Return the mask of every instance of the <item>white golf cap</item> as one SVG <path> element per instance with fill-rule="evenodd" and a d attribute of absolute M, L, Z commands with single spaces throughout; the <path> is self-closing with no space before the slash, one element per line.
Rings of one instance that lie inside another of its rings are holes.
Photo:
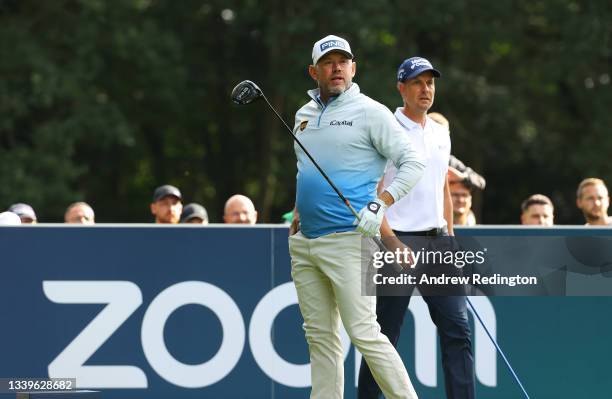
<path fill-rule="evenodd" d="M 0 213 L 0 225 L 19 225 L 21 224 L 21 220 L 19 216 L 15 213 L 9 211 Z"/>
<path fill-rule="evenodd" d="M 329 52 L 334 51 L 339 51 L 344 53 L 351 59 L 354 57 L 351 51 L 348 41 L 340 37 L 333 35 L 328 35 L 314 44 L 312 53 L 313 65 L 316 65 L 319 59 Z"/>

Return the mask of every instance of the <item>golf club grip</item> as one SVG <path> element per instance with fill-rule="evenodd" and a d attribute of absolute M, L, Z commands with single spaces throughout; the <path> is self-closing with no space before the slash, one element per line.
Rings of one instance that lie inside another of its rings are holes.
<path fill-rule="evenodd" d="M 381 237 L 376 236 L 372 238 L 381 251 L 388 252 L 388 250 L 382 241 Z M 392 264 L 393 270 L 399 273 L 403 271 L 403 267 L 396 262 L 394 261 Z"/>

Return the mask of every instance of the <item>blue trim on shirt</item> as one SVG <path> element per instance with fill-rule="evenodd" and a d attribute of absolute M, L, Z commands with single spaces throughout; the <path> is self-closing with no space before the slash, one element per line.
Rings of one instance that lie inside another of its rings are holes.
<path fill-rule="evenodd" d="M 322 107 L 321 113 L 320 113 L 318 118 L 317 127 L 320 127 L 320 122 L 324 112 L 327 108 L 331 102 L 337 98 L 337 96 L 331 96 L 327 104 L 324 104 L 321 98 L 319 93 L 316 97 L 316 98 L 318 102 Z"/>

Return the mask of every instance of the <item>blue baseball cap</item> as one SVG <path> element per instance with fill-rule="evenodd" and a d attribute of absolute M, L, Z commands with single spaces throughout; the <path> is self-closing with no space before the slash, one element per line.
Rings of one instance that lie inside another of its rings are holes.
<path fill-rule="evenodd" d="M 434 77 L 438 78 L 442 76 L 439 71 L 435 69 L 432 65 L 427 59 L 420 57 L 412 57 L 403 61 L 399 67 L 397 77 L 399 82 L 404 82 L 417 76 L 424 72 L 428 71 L 432 71 Z"/>

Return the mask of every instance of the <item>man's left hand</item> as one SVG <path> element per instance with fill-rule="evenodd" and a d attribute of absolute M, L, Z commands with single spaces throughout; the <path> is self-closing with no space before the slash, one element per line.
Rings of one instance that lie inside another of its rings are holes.
<path fill-rule="evenodd" d="M 364 235 L 364 236 L 371 237 L 375 236 L 379 234 L 380 229 L 387 206 L 383 200 L 378 198 L 373 201 L 369 202 L 359 213 L 360 220 L 355 219 L 354 224 L 358 224 L 356 230 Z"/>

